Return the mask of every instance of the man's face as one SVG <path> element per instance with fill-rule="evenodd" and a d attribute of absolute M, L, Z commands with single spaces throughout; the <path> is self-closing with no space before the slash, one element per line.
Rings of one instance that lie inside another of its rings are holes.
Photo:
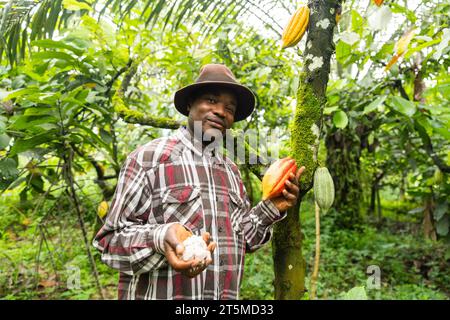
<path fill-rule="evenodd" d="M 220 88 L 210 90 L 206 90 L 197 95 L 197 98 L 192 101 L 188 107 L 189 113 L 188 124 L 192 132 L 194 132 L 194 122 L 198 126 L 201 122 L 202 129 L 202 133 L 211 136 L 218 136 L 219 132 L 224 136 L 226 129 L 230 129 L 234 121 L 234 117 L 237 106 L 237 100 L 235 94 L 230 90 Z"/>

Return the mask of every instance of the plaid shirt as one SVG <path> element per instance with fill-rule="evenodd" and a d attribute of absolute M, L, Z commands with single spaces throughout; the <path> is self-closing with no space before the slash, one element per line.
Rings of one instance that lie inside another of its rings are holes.
<path fill-rule="evenodd" d="M 181 128 L 172 136 L 156 139 L 138 148 L 129 155 L 120 173 L 118 183 L 106 221 L 94 239 L 93 245 L 100 250 L 102 261 L 111 267 L 120 270 L 118 293 L 118 299 L 238 299 L 240 283 L 243 275 L 245 252 L 256 250 L 271 239 L 273 223 L 285 217 L 269 200 L 259 202 L 255 207 L 251 207 L 237 166 L 225 156 L 202 150 L 186 128 Z M 168 227 L 177 221 L 198 235 L 207 231 L 218 245 L 212 255 L 213 263 L 195 278 L 189 278 L 176 271 L 168 264 L 164 254 L 163 240 Z"/>

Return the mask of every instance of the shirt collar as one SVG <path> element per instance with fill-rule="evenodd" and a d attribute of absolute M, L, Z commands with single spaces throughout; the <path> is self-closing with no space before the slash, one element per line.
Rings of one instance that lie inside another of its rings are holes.
<path fill-rule="evenodd" d="M 224 163 L 225 155 L 223 154 L 223 150 L 215 150 L 218 148 L 212 147 L 208 147 L 202 148 L 202 142 L 195 137 L 185 126 L 181 126 L 178 130 L 176 135 L 184 145 L 194 152 L 195 155 L 201 157 L 205 156 L 212 159 L 214 161 L 220 163 Z"/>

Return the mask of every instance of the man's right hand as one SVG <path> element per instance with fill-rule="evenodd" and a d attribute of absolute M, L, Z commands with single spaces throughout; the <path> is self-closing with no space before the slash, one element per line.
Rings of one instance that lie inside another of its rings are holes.
<path fill-rule="evenodd" d="M 171 226 L 167 229 L 164 241 L 165 255 L 172 268 L 191 278 L 196 276 L 205 270 L 208 265 L 212 263 L 212 259 L 201 260 L 195 259 L 184 261 L 181 257 L 184 251 L 183 241 L 190 237 L 193 234 L 180 224 L 176 223 Z M 208 249 L 212 254 L 216 246 L 216 242 L 210 241 L 210 234 L 207 232 L 202 235 L 203 239 L 208 246 Z"/>

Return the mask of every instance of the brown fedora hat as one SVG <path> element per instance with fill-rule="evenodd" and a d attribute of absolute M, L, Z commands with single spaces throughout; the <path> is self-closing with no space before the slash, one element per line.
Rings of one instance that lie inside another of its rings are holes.
<path fill-rule="evenodd" d="M 220 64 L 207 64 L 201 68 L 199 76 L 194 83 L 178 90 L 175 94 L 174 99 L 174 103 L 177 110 L 184 115 L 188 116 L 187 106 L 189 97 L 191 96 L 192 92 L 202 87 L 214 84 L 229 88 L 235 92 L 237 99 L 237 107 L 235 115 L 235 122 L 243 120 L 251 114 L 255 107 L 255 103 L 256 99 L 254 93 L 248 88 L 238 83 L 230 69 L 224 65 Z"/>

